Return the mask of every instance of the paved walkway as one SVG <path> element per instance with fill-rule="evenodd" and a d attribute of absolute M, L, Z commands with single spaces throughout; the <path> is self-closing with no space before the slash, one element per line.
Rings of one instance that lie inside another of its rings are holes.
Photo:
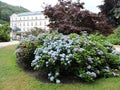
<path fill-rule="evenodd" d="M 114 47 L 116 50 L 116 51 L 120 52 L 120 45 L 114 45 Z"/>
<path fill-rule="evenodd" d="M 11 45 L 19 44 L 19 41 L 11 41 L 9 42 L 0 42 L 0 48 L 5 47 Z M 120 45 L 114 45 L 114 47 L 119 53 L 120 51 Z"/>
<path fill-rule="evenodd" d="M 9 42 L 0 42 L 0 48 L 5 47 L 11 45 L 19 44 L 19 41 L 11 41 Z"/>

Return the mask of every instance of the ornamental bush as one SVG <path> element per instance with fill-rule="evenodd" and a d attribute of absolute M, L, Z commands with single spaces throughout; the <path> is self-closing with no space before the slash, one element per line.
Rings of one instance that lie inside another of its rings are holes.
<path fill-rule="evenodd" d="M 89 81 L 87 82 L 93 81 L 100 77 L 106 77 L 117 76 L 120 74 L 117 74 L 117 70 L 120 69 L 120 59 L 119 54 L 112 46 L 112 44 L 108 43 L 105 39 L 103 42 L 105 43 L 100 43 L 102 42 L 93 38 L 95 38 L 94 36 L 96 35 L 91 36 L 87 36 L 87 34 L 85 33 L 81 34 L 83 35 L 71 34 L 67 36 L 60 34 L 52 33 L 54 34 L 47 34 L 42 36 L 44 37 L 40 37 L 43 41 L 35 51 L 34 53 L 35 55 L 35 59 L 32 61 L 31 66 L 35 68 L 34 69 L 39 71 L 41 70 L 45 71 L 48 75 L 48 79 L 52 82 L 59 83 L 61 82 L 61 77 L 64 76 L 64 77 L 67 75 L 72 75 L 79 78 L 80 80 L 85 81 Z M 101 38 L 103 36 L 98 36 L 98 38 Z"/>
<path fill-rule="evenodd" d="M 33 53 L 34 53 L 34 51 L 37 47 L 38 42 L 35 40 L 37 40 L 36 37 L 29 35 L 31 36 L 29 36 L 20 42 L 20 43 L 17 48 L 16 53 L 17 60 L 19 65 L 23 67 L 21 68 L 28 69 L 33 69 L 31 67 L 31 63 L 35 56 Z"/>

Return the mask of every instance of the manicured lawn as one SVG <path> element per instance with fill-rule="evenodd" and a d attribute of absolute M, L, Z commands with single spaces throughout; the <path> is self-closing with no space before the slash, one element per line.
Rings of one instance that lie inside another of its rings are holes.
<path fill-rule="evenodd" d="M 120 77 L 114 78 L 106 78 L 108 79 L 103 78 L 98 80 L 93 83 L 83 83 L 67 84 L 56 84 L 44 83 L 35 79 L 36 78 L 32 77 L 26 73 L 21 69 L 18 66 L 16 62 L 15 54 L 14 50 L 15 51 L 16 46 L 8 46 L 10 47 L 0 48 L 0 90 L 120 90 Z"/>

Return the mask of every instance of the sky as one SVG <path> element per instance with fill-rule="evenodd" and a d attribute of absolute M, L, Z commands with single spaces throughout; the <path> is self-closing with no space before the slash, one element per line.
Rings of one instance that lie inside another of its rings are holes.
<path fill-rule="evenodd" d="M 44 6 L 43 2 L 45 2 L 47 4 L 52 4 L 52 5 L 56 4 L 57 0 L 0 0 L 1 1 L 5 2 L 9 4 L 17 6 L 21 6 L 31 11 L 39 11 L 43 10 L 42 6 Z M 95 13 L 99 12 L 99 9 L 95 6 L 101 5 L 103 2 L 103 0 L 80 0 L 81 2 L 85 2 L 85 6 L 84 4 L 85 9 L 89 10 L 93 12 L 97 12 Z"/>

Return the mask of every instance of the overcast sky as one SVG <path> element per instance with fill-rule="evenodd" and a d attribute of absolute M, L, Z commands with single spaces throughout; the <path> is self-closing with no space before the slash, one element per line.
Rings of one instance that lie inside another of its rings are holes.
<path fill-rule="evenodd" d="M 19 6 L 24 6 L 22 7 L 26 8 L 31 11 L 38 11 L 42 10 L 41 6 L 43 6 L 43 2 L 45 2 L 45 3 L 54 5 L 57 1 L 58 0 L 0 0 L 1 1 L 5 2 L 12 5 Z M 93 12 L 99 12 L 99 9 L 95 6 L 101 5 L 103 2 L 103 0 L 80 0 L 81 2 L 85 2 L 85 8 Z"/>

